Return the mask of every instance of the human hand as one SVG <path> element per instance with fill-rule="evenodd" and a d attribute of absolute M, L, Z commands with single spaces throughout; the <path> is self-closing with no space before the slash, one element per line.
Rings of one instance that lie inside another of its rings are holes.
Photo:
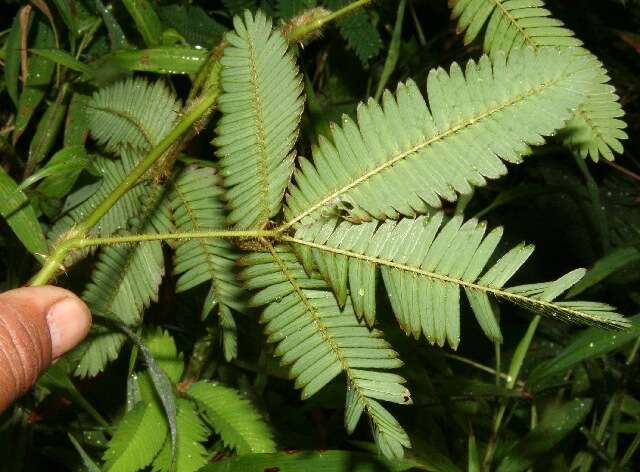
<path fill-rule="evenodd" d="M 76 346 L 88 333 L 91 323 L 90 311 L 83 301 L 70 291 L 54 286 L 17 288 L 0 294 L 0 412 L 4 411 L 13 401 L 30 389 L 39 376 L 58 358 Z"/>

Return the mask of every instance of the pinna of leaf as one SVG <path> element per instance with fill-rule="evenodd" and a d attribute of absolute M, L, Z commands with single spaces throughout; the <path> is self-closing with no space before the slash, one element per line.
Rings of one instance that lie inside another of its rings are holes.
<path fill-rule="evenodd" d="M 437 208 L 508 172 L 505 163 L 517 164 L 548 136 L 562 129 L 598 86 L 604 87 L 608 79 L 593 58 L 571 47 L 512 47 L 508 52 L 496 51 L 462 67 L 454 63 L 447 72 L 442 67 L 428 73 L 426 101 L 415 82 L 400 83 L 395 93 L 385 92 L 381 104 L 371 101 L 358 107 L 356 120 L 346 117 L 314 146 L 311 160 L 296 156 L 295 146 L 302 112 L 301 76 L 285 38 L 261 12 L 236 18 L 220 60 L 219 119 L 214 143 L 219 157 L 217 173 L 207 168 L 177 168 L 175 178 L 166 187 L 144 180 L 99 218 L 104 225 L 112 221 L 114 231 L 132 216 L 138 217 L 132 235 L 66 233 L 68 247 L 104 246 L 86 296 L 95 303 L 111 305 L 110 316 L 131 327 L 139 325 L 144 309 L 157 297 L 161 277 L 148 277 L 144 264 L 153 263 L 156 275 L 165 270 L 158 241 L 176 241 L 174 273 L 185 291 L 206 281 L 225 315 L 244 308 L 245 289 L 251 290 L 250 306 L 261 307 L 266 336 L 306 399 L 343 373 L 347 381 L 344 425 L 351 434 L 365 413 L 377 446 L 388 457 L 400 457 L 411 444 L 408 434 L 383 403 L 411 404 L 411 396 L 403 377 L 390 371 L 403 363 L 375 325 L 378 269 L 400 327 L 416 339 L 424 335 L 430 343 L 457 347 L 460 341 L 460 292 L 462 288 L 483 332 L 493 341 L 503 340 L 491 298 L 508 301 L 527 310 L 561 320 L 617 329 L 629 324 L 606 303 L 555 300 L 584 276 L 584 270 L 575 270 L 554 281 L 510 287 L 504 287 L 532 253 L 532 246 L 518 245 L 490 264 L 503 232 L 499 227 L 487 232 L 486 223 L 448 216 Z M 166 97 L 162 84 L 130 79 L 99 91 L 90 102 L 92 135 L 124 159 L 104 166 L 104 195 L 118 193 L 118 182 L 140 164 L 176 126 L 175 101 Z M 96 373 L 118 354 L 122 341 L 109 337 L 88 342 L 81 364 L 84 373 Z M 165 96 L 153 116 L 135 109 L 123 120 L 123 110 L 135 105 L 134 96 Z M 77 225 L 92 203 L 75 208 L 67 227 Z M 234 261 L 243 268 L 238 278 L 233 271 Z M 136 246 L 117 246 L 129 242 L 141 242 Z M 252 244 L 231 244 L 246 239 Z M 140 196 L 126 201 L 136 191 Z"/>

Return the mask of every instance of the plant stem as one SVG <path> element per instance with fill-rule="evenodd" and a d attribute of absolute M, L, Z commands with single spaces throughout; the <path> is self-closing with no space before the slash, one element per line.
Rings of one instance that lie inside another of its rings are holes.
<path fill-rule="evenodd" d="M 520 371 L 536 331 L 541 318 L 540 315 L 536 315 L 530 323 L 523 337 L 516 348 L 510 366 L 506 383 L 506 388 L 511 390 L 515 387 Z M 497 445 L 497 440 L 499 431 L 502 425 L 507 406 L 507 402 L 503 400 L 495 416 L 492 434 L 488 444 L 482 466 L 482 471 L 489 471 L 491 466 Z"/>
<path fill-rule="evenodd" d="M 204 115 L 208 112 L 215 103 L 220 91 L 219 86 L 212 86 L 200 95 L 200 100 L 184 115 L 180 121 L 145 157 L 101 203 L 82 221 L 77 224 L 58 242 L 40 270 L 30 281 L 30 285 L 43 285 L 48 283 L 64 268 L 63 264 L 66 257 L 71 250 L 77 247 L 78 242 L 83 240 L 85 236 L 126 192 L 130 190 L 139 180 L 173 144 L 177 141 Z M 358 0 L 342 8 L 323 17 L 298 26 L 290 31 L 286 38 L 291 42 L 298 41 L 304 37 L 318 30 L 328 23 L 351 12 L 371 2 L 373 0 Z M 219 68 L 213 68 L 214 73 L 219 73 Z M 217 85 L 218 81 L 212 81 Z"/>
<path fill-rule="evenodd" d="M 31 285 L 42 285 L 47 283 L 63 268 L 62 264 L 69 251 L 75 247 L 77 243 L 76 238 L 85 234 L 97 223 L 125 193 L 135 186 L 138 181 L 171 146 L 178 139 L 215 103 L 219 93 L 219 89 L 209 89 L 202 98 L 180 122 L 145 156 L 120 183 L 87 217 L 72 228 L 56 247 L 53 252 L 46 260 L 42 268 L 31 280 Z"/>
<path fill-rule="evenodd" d="M 579 169 L 583 175 L 588 193 L 591 200 L 593 215 L 600 237 L 603 254 L 607 254 L 610 250 L 611 246 L 607 218 L 600 197 L 600 191 L 596 182 L 589 170 L 585 160 L 575 155 L 575 160 Z"/>
<path fill-rule="evenodd" d="M 208 231 L 201 231 L 166 233 L 144 234 L 97 238 L 93 238 L 77 239 L 74 248 L 81 248 L 95 246 L 122 244 L 141 242 L 171 240 L 195 239 L 232 238 L 257 238 L 264 237 L 268 238 L 277 235 L 276 231 L 272 230 L 210 230 Z"/>
<path fill-rule="evenodd" d="M 462 356 L 456 354 L 446 353 L 445 352 L 444 357 L 451 359 L 456 360 L 460 362 L 471 366 L 477 369 L 493 375 L 506 381 L 510 381 L 510 377 L 506 374 L 498 371 L 488 366 L 484 365 Z M 517 386 L 522 387 L 526 385 L 521 381 L 517 381 Z"/>
<path fill-rule="evenodd" d="M 292 29 L 287 35 L 288 42 L 296 42 L 301 40 L 305 37 L 323 28 L 327 24 L 337 19 L 350 13 L 354 10 L 361 8 L 372 2 L 372 0 L 357 0 L 325 16 L 321 17 Z"/>

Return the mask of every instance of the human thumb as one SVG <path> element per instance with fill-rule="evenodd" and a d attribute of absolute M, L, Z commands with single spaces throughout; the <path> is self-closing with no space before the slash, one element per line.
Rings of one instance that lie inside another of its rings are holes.
<path fill-rule="evenodd" d="M 4 410 L 17 398 L 26 392 L 35 382 L 40 374 L 50 366 L 51 362 L 75 347 L 87 334 L 91 324 L 91 316 L 88 308 L 78 297 L 68 290 L 51 286 L 27 287 L 11 290 L 0 294 L 0 413 Z"/>

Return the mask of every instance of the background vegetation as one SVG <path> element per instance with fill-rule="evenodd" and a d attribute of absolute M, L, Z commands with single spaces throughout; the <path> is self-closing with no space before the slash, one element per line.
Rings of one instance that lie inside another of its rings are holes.
<path fill-rule="evenodd" d="M 397 371 L 407 382 L 413 405 L 388 407 L 407 433 L 411 445 L 400 459 L 376 437 L 381 455 L 364 420 L 350 436 L 343 425 L 345 386 L 338 378 L 304 401 L 267 342 L 258 307 L 247 308 L 231 244 L 198 242 L 110 246 L 99 251 L 87 247 L 64 260 L 55 282 L 82 294 L 99 317 L 90 341 L 50 370 L 16 407 L 0 416 L 0 468 L 8 470 L 169 470 L 175 452 L 177 470 L 359 470 L 580 470 L 639 470 L 640 380 L 638 364 L 640 290 L 640 161 L 638 145 L 640 77 L 640 2 L 616 0 L 547 1 L 545 8 L 566 24 L 603 63 L 620 98 L 627 127 L 623 153 L 615 144 L 584 157 L 579 146 L 567 146 L 562 132 L 536 147 L 520 166 L 508 165 L 509 173 L 442 207 L 445 214 L 486 219 L 490 228 L 505 226 L 501 253 L 523 241 L 536 245 L 536 253 L 510 284 L 556 279 L 576 267 L 590 268 L 585 277 L 570 289 L 569 295 L 611 304 L 632 320 L 631 328 L 620 332 L 582 328 L 535 316 L 511 304 L 498 305 L 502 343 L 486 338 L 468 306 L 463 305 L 460 341 L 457 350 L 406 337 L 395 321 L 389 301 L 378 293 L 377 326 L 405 364 Z M 92 212 L 150 148 L 154 150 L 180 121 L 211 105 L 206 95 L 225 33 L 234 27 L 233 16 L 260 9 L 282 28 L 301 72 L 300 87 L 286 105 L 292 116 L 302 115 L 296 151 L 304 157 L 344 114 L 355 117 L 357 104 L 411 78 L 424 93 L 429 70 L 481 57 L 484 38 L 466 41 L 445 0 L 381 0 L 327 23 L 321 31 L 305 31 L 317 5 L 336 12 L 349 3 L 342 0 L 224 0 L 220 2 L 157 1 L 35 0 L 0 4 L 0 146 L 3 171 L 0 175 L 0 265 L 2 290 L 20 286 L 37 273 L 49 248 L 66 230 Z M 218 169 L 234 165 L 224 159 L 224 100 L 217 111 L 189 123 L 148 179 L 156 185 L 134 187 L 92 231 L 95 238 L 141 233 L 197 230 L 182 212 L 188 203 L 209 199 L 196 213 L 201 228 L 214 229 L 247 222 L 219 203 L 222 187 Z M 137 275 L 122 289 L 123 266 Z M 117 327 L 99 316 L 119 312 Z M 198 271 L 213 260 L 213 276 Z M 149 124 L 146 135 L 128 122 Z M 224 288 L 213 294 L 210 278 Z M 250 240 L 241 250 L 255 250 Z M 304 109 L 296 93 L 303 91 Z"/>

